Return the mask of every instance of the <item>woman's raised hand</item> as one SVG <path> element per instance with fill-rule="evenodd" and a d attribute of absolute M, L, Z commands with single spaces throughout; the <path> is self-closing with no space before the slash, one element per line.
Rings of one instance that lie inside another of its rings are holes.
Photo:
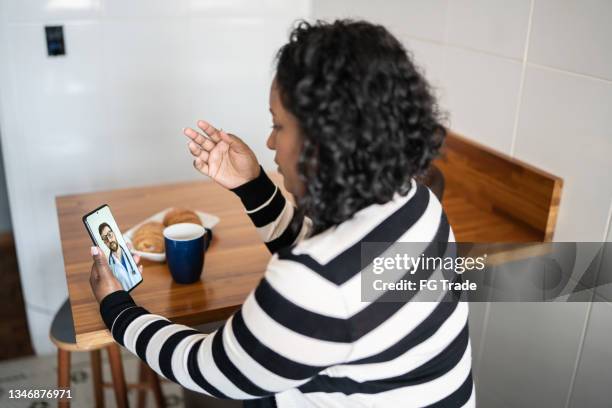
<path fill-rule="evenodd" d="M 225 188 L 232 189 L 256 178 L 259 174 L 260 168 L 255 154 L 241 139 L 236 136 L 217 129 L 207 122 L 201 120 L 196 123 L 202 133 L 190 128 L 184 128 L 184 134 L 191 139 L 188 145 L 190 152 L 195 158 L 193 165 L 201 173 L 210 177 L 216 182 Z"/>

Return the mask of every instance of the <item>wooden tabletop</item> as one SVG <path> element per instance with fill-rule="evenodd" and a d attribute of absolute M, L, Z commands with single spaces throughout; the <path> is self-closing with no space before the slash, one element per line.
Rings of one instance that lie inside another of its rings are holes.
<path fill-rule="evenodd" d="M 209 181 L 201 181 L 107 191 L 58 197 L 56 200 L 64 261 L 78 347 L 87 348 L 105 344 L 112 340 L 101 319 L 98 306 L 89 284 L 89 278 L 92 261 L 89 252 L 91 241 L 82 222 L 82 216 L 91 210 L 105 203 L 109 205 L 121 230 L 125 231 L 144 219 L 165 208 L 179 206 L 216 214 L 221 220 L 214 230 L 214 238 L 205 256 L 204 272 L 199 282 L 187 285 L 174 283 L 166 263 L 144 262 L 143 282 L 131 292 L 136 302 L 153 313 L 162 315 L 176 322 L 191 325 L 205 323 L 227 318 L 242 304 L 248 294 L 263 276 L 270 254 L 263 244 L 237 196 Z M 276 182 L 281 180 L 278 175 L 271 175 Z"/>

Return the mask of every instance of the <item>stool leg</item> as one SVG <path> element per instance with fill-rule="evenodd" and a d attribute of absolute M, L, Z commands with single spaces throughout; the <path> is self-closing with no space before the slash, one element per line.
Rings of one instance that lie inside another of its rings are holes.
<path fill-rule="evenodd" d="M 69 351 L 61 349 L 58 349 L 58 389 L 70 389 L 70 374 L 71 356 Z M 70 404 L 68 399 L 58 399 L 58 407 L 63 408 L 69 408 Z"/>
<path fill-rule="evenodd" d="M 107 347 L 111 369 L 113 385 L 118 408 L 128 408 L 127 389 L 121 357 L 120 350 L 116 343 Z"/>
<path fill-rule="evenodd" d="M 165 399 L 162 392 L 159 378 L 156 372 L 153 371 L 149 366 L 145 365 L 146 372 L 148 373 L 148 380 L 155 399 L 156 404 L 157 408 L 165 408 L 166 404 L 165 403 Z"/>
<path fill-rule="evenodd" d="M 141 361 L 139 369 L 139 383 L 145 385 L 143 384 L 147 384 L 148 373 L 147 372 L 145 363 Z M 147 389 L 138 389 L 138 408 L 145 408 L 146 399 L 147 395 Z"/>
<path fill-rule="evenodd" d="M 105 403 L 104 402 L 103 378 L 102 373 L 101 355 L 100 350 L 94 350 L 90 352 L 92 376 L 93 390 L 94 392 L 96 408 L 104 408 Z"/>

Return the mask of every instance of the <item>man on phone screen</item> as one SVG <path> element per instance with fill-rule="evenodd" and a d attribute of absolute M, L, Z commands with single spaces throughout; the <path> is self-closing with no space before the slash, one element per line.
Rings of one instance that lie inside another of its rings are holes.
<path fill-rule="evenodd" d="M 131 261 L 127 251 L 119 244 L 115 235 L 111 227 L 106 223 L 101 223 L 98 228 L 100 236 L 105 244 L 109 249 L 110 253 L 108 258 L 110 267 L 114 276 L 118 279 L 122 286 L 126 291 L 130 289 L 140 281 L 140 274 L 136 266 Z"/>

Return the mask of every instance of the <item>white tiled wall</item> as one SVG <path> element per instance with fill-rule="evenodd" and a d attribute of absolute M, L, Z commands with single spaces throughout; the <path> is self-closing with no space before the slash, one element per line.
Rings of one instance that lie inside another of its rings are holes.
<path fill-rule="evenodd" d="M 447 34 L 446 43 L 462 47 L 469 48 L 488 53 L 515 59 L 521 59 L 524 52 L 530 13 L 531 0 L 517 0 L 510 2 L 502 0 L 453 0 L 448 3 Z"/>
<path fill-rule="evenodd" d="M 578 347 L 587 313 L 588 303 L 491 303 L 485 332 L 482 341 L 482 350 L 479 371 L 476 379 L 478 404 L 484 407 L 561 407 L 565 406 L 571 385 Z M 584 406 L 590 406 L 588 400 L 582 400 Z"/>
<path fill-rule="evenodd" d="M 608 24 L 612 16 L 612 3 L 608 1 L 548 0 L 521 0 L 510 2 L 499 0 L 423 0 L 380 2 L 337 0 L 313 0 L 313 14 L 315 18 L 330 19 L 347 16 L 365 19 L 385 24 L 404 42 L 437 90 L 442 107 L 448 112 L 452 129 L 505 153 L 515 156 L 564 178 L 566 182 L 555 237 L 557 241 L 603 240 L 607 214 L 612 204 L 612 183 L 604 183 L 603 176 L 612 173 L 612 92 L 612 25 Z"/>
<path fill-rule="evenodd" d="M 542 168 L 565 178 L 555 239 L 561 241 L 603 241 L 612 198 L 612 182 L 606 181 L 612 173 L 612 81 L 605 81 L 534 66 L 527 66 L 515 144 L 515 155 L 526 162 L 536 164 Z"/>
<path fill-rule="evenodd" d="M 612 387 L 610 387 L 610 366 L 612 362 L 612 351 L 609 340 L 609 335 L 612 330 L 612 303 L 597 302 L 591 305 L 591 309 L 575 379 L 569 407 L 574 408 L 585 407 L 584 401 L 589 401 L 589 407 L 596 408 L 608 407 L 612 398 Z"/>
<path fill-rule="evenodd" d="M 536 0 L 532 23 L 532 30 L 530 38 L 529 62 L 536 64 L 548 66 L 563 70 L 601 78 L 612 81 L 612 49 L 611 45 L 612 29 L 610 23 L 610 17 L 612 13 L 612 2 L 605 0 Z"/>
<path fill-rule="evenodd" d="M 39 352 L 52 351 L 47 335 L 51 318 L 67 295 L 54 199 L 57 195 L 197 178 L 181 129 L 202 118 L 241 136 L 253 147 L 264 167 L 272 166 L 272 154 L 264 145 L 269 131 L 268 94 L 275 52 L 286 40 L 292 21 L 310 15 L 310 0 L 250 0 L 221 1 L 211 0 L 152 1 L 86 0 L 11 0 L 0 2 L 0 87 L 2 143 L 23 288 L 34 347 Z M 47 24 L 64 25 L 67 56 L 47 58 L 43 26 Z"/>
<path fill-rule="evenodd" d="M 612 363 L 612 348 L 609 341 L 609 334 L 612 329 L 612 283 L 607 283 L 598 287 L 595 296 L 600 303 L 592 303 L 591 309 L 584 336 L 581 352 L 579 356 L 569 407 L 574 408 L 584 406 L 583 401 L 589 401 L 592 408 L 607 407 L 612 399 L 612 387 L 610 387 L 610 367 Z M 612 244 L 607 245 L 601 261 L 598 281 L 603 283 L 612 281 Z M 606 242 L 612 243 L 612 218 L 609 221 Z M 600 301 L 606 300 L 606 304 Z"/>
<path fill-rule="evenodd" d="M 521 77 L 521 64 L 516 61 L 461 48 L 447 47 L 446 52 L 446 69 L 444 86 L 447 97 L 445 108 L 450 112 L 451 127 L 466 135 L 472 135 L 480 142 L 506 153 L 510 151 L 516 110 L 518 106 L 519 88 Z"/>
<path fill-rule="evenodd" d="M 441 105 L 449 114 L 451 128 L 466 136 L 562 177 L 565 182 L 555 237 L 556 241 L 602 241 L 611 228 L 612 194 L 612 35 L 612 2 L 601 0 L 521 0 L 509 2 L 500 0 L 463 0 L 388 2 L 354 2 L 347 0 L 313 0 L 314 18 L 360 17 L 387 25 L 404 43 L 437 91 Z M 608 406 L 610 399 L 610 377 L 606 369 L 611 349 L 606 337 L 612 310 L 607 304 L 504 304 L 472 304 L 470 323 L 479 406 L 577 406 Z"/>
<path fill-rule="evenodd" d="M 379 1 L 357 0 L 333 0 L 329 1 L 319 0 L 314 0 L 312 9 L 314 18 L 328 20 L 340 17 L 357 19 L 361 18 L 370 21 L 383 24 L 397 35 L 408 35 L 415 38 L 439 42 L 444 40 L 445 34 L 446 0 L 391 0 Z"/>

